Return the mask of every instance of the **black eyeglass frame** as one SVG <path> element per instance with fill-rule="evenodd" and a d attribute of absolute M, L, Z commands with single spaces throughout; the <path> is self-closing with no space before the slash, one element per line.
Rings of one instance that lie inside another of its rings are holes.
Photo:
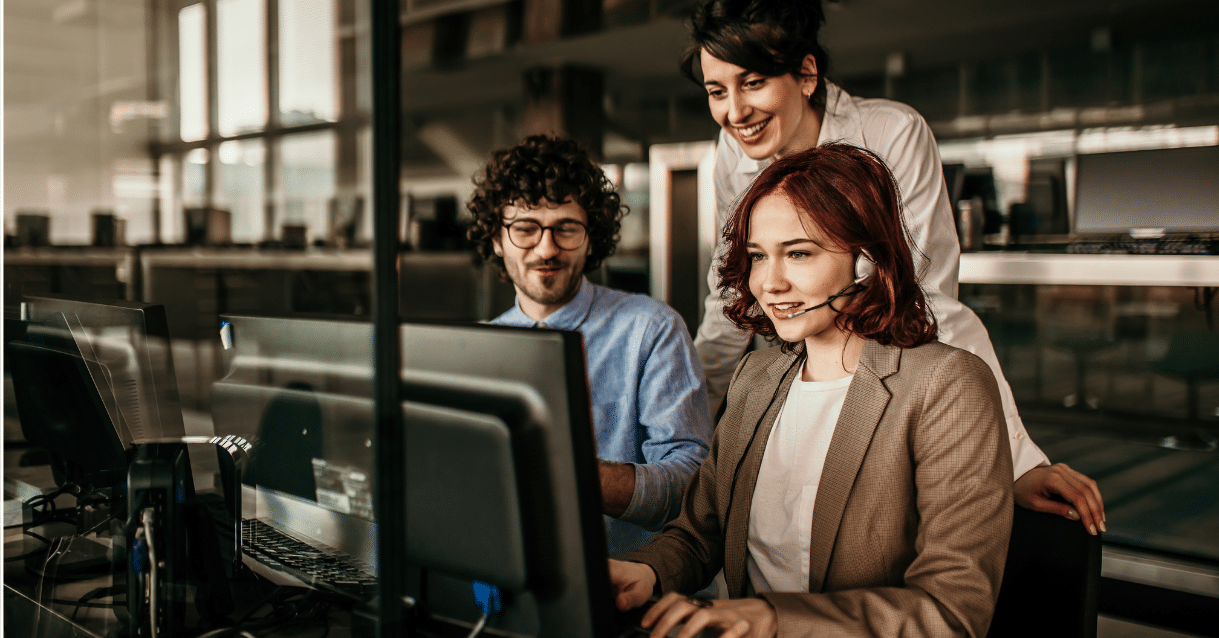
<path fill-rule="evenodd" d="M 540 244 L 546 231 L 550 229 L 552 238 L 556 246 L 565 251 L 575 250 L 586 244 L 588 240 L 588 225 L 575 220 L 563 220 L 555 224 L 546 226 L 532 219 L 520 219 L 507 223 L 502 223 L 502 227 L 506 230 L 510 242 L 516 247 L 522 250 L 530 250 Z M 582 228 L 583 232 L 581 240 L 573 246 L 568 247 L 561 243 L 555 231 L 558 227 L 572 223 Z M 526 246 L 522 246 L 513 235 L 512 225 L 525 224 L 536 226 L 539 230 L 536 241 Z"/>

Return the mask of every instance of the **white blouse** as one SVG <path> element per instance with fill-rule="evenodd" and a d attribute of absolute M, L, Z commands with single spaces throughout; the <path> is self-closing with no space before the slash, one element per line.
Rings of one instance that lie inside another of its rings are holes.
<path fill-rule="evenodd" d="M 747 572 L 754 593 L 770 591 L 808 592 L 811 533 L 814 506 L 818 487 L 832 437 L 853 376 L 818 382 L 793 381 L 780 415 L 772 429 L 762 458 L 751 507 L 747 541 Z"/>

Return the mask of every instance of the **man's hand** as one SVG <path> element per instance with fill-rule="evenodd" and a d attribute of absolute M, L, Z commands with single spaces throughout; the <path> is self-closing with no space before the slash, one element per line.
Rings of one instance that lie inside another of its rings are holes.
<path fill-rule="evenodd" d="M 1081 521 L 1091 534 L 1096 535 L 1098 531 L 1106 532 L 1103 500 L 1095 481 L 1061 463 L 1033 468 L 1017 479 L 1014 486 L 1016 504 L 1031 510 L 1056 514 L 1072 520 Z M 1053 499 L 1054 495 L 1064 499 L 1067 504 Z"/>
<path fill-rule="evenodd" d="M 778 624 L 775 609 L 762 598 L 749 598 L 730 600 L 705 600 L 695 599 L 676 593 L 670 593 L 663 597 L 649 609 L 642 619 L 642 627 L 651 628 L 651 638 L 665 638 L 678 626 L 685 623 L 675 638 L 693 638 L 706 628 L 722 631 L 721 638 L 776 638 Z"/>
<path fill-rule="evenodd" d="M 651 567 L 645 564 L 608 559 L 609 578 L 615 593 L 615 604 L 621 611 L 625 611 L 636 608 L 644 604 L 651 596 L 657 580 L 656 574 Z"/>
<path fill-rule="evenodd" d="M 633 464 L 627 463 L 615 463 L 599 459 L 599 471 L 603 500 L 603 514 L 615 518 L 622 516 L 630 505 L 635 489 L 635 468 Z"/>

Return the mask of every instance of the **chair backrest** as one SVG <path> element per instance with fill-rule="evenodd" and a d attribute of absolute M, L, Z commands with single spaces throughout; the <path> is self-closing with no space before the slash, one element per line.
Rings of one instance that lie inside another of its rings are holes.
<path fill-rule="evenodd" d="M 1097 635 L 1097 621 L 1101 564 L 1101 537 L 1088 534 L 1081 523 L 1057 516 L 1016 507 L 1006 565 L 995 613 L 987 638 L 1050 636 L 1093 638 Z"/>

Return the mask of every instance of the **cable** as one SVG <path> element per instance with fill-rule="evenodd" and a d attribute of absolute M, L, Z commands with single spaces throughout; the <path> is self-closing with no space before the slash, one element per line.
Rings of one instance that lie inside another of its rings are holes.
<path fill-rule="evenodd" d="M 154 509 L 150 507 L 144 509 L 142 513 L 142 522 L 148 548 L 150 568 L 149 573 L 149 580 L 150 634 L 151 638 L 157 638 L 157 561 L 152 530 L 152 524 L 154 516 Z"/>
<path fill-rule="evenodd" d="M 24 534 L 44 543 L 46 545 L 26 553 L 11 557 L 6 557 L 5 562 L 17 561 L 36 556 L 48 550 L 54 545 L 54 541 L 29 530 L 24 530 Z"/>
<path fill-rule="evenodd" d="M 55 521 L 74 523 L 74 519 L 66 518 L 66 514 L 56 517 L 58 507 L 54 500 L 67 492 L 78 495 L 79 485 L 69 481 L 52 491 L 44 494 L 37 494 L 24 501 L 23 505 L 32 509 L 43 508 L 33 512 L 32 521 L 4 526 L 5 529 L 12 529 L 20 527 L 26 528 L 37 527 L 44 524 Z"/>
<path fill-rule="evenodd" d="M 480 634 L 485 626 L 489 617 L 489 614 L 482 614 L 480 618 L 472 630 L 467 636 L 467 638 L 474 638 Z"/>
<path fill-rule="evenodd" d="M 4 558 L 5 562 L 13 562 L 30 558 L 37 556 L 51 548 L 49 544 L 22 554 Z"/>
<path fill-rule="evenodd" d="M 53 541 L 41 535 L 31 531 L 25 529 L 24 534 L 32 537 L 45 543 L 49 546 L 53 543 Z"/>
<path fill-rule="evenodd" d="M 113 597 L 117 592 L 121 592 L 123 588 L 115 586 L 108 586 L 93 589 L 80 597 L 76 602 L 64 601 L 53 601 L 76 606 L 72 614 L 71 619 L 75 621 L 79 612 L 81 607 L 85 606 L 94 607 L 126 607 L 126 602 L 96 603 L 87 602 L 96 598 Z"/>
<path fill-rule="evenodd" d="M 331 605 L 326 600 L 318 600 L 325 594 L 314 590 L 282 586 L 277 587 L 266 595 L 239 620 L 231 626 L 214 629 L 203 634 L 197 638 L 216 638 L 231 636 L 247 636 L 252 638 L 272 632 L 276 633 L 286 628 L 313 623 L 322 623 L 324 630 L 322 636 L 327 636 L 329 632 L 329 624 L 328 613 Z M 268 603 L 272 608 L 265 616 L 254 618 L 254 614 Z"/>
<path fill-rule="evenodd" d="M 140 607 L 147 602 L 148 595 L 146 575 L 147 571 L 144 567 L 141 552 L 147 544 L 145 537 L 145 531 L 143 527 L 137 527 L 133 534 L 134 539 L 132 544 L 130 560 L 137 579 L 137 587 L 143 590 L 143 597 L 136 600 L 131 613 L 132 619 L 137 621 Z M 129 608 L 133 601 L 129 601 Z"/>
<path fill-rule="evenodd" d="M 96 525 L 88 530 L 84 532 L 77 534 L 79 536 L 86 536 L 96 531 L 103 525 L 113 520 L 119 516 L 119 512 L 116 512 L 107 517 Z"/>

